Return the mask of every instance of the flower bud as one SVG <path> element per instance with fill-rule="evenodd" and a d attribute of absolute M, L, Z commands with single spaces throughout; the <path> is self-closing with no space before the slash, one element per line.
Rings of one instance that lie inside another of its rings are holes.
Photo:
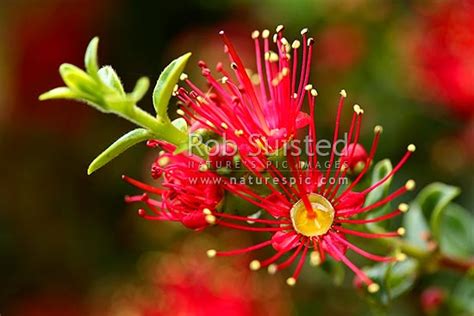
<path fill-rule="evenodd" d="M 357 143 L 352 143 L 347 145 L 342 149 L 340 159 L 340 163 L 345 165 L 345 167 L 349 168 L 348 172 L 351 174 L 357 174 L 361 172 L 367 163 L 368 155 L 365 149 L 361 144 Z"/>
<path fill-rule="evenodd" d="M 428 313 L 433 312 L 439 309 L 440 306 L 443 302 L 445 298 L 445 294 L 443 290 L 441 288 L 435 287 L 430 287 L 423 291 L 421 295 L 421 304 L 424 311 Z"/>

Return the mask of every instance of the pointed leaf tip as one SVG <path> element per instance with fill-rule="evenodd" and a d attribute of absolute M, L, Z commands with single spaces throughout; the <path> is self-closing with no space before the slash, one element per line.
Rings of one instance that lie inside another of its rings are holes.
<path fill-rule="evenodd" d="M 168 104 L 171 98 L 174 88 L 178 81 L 180 76 L 184 69 L 188 60 L 192 54 L 189 52 L 179 57 L 171 62 L 163 71 L 160 75 L 153 92 L 153 102 L 157 116 L 161 118 L 168 118 L 167 113 Z"/>
<path fill-rule="evenodd" d="M 95 78 L 98 78 L 98 72 L 99 68 L 98 61 L 98 47 L 99 39 L 96 35 L 90 42 L 86 50 L 85 57 L 85 67 L 88 73 Z"/>
<path fill-rule="evenodd" d="M 138 128 L 127 133 L 117 140 L 112 144 L 96 158 L 92 162 L 88 167 L 87 174 L 89 175 L 104 166 L 119 155 L 134 145 L 146 140 L 153 138 L 153 134 L 149 131 L 142 128 Z"/>
<path fill-rule="evenodd" d="M 44 93 L 37 98 L 41 101 L 49 100 L 54 99 L 71 99 L 76 97 L 76 94 L 73 92 L 67 87 L 58 87 Z"/>
<path fill-rule="evenodd" d="M 132 98 L 137 102 L 143 98 L 148 90 L 150 83 L 149 79 L 146 77 L 141 77 L 137 82 L 132 93 L 131 94 Z"/>

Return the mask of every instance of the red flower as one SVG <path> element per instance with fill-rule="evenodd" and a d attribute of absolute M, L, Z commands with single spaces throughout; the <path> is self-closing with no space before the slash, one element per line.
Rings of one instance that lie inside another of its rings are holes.
<path fill-rule="evenodd" d="M 246 264 L 241 260 L 234 260 L 218 263 L 207 260 L 199 250 L 207 245 L 203 238 L 185 238 L 177 245 L 173 246 L 174 251 L 157 255 L 147 254 L 140 266 L 140 273 L 145 276 L 146 283 L 133 287 L 124 285 L 117 287 L 116 293 L 111 294 L 108 312 L 104 312 L 102 307 L 97 315 L 116 315 L 128 312 L 132 315 L 148 316 L 177 315 L 210 316 L 220 316 L 289 315 L 289 297 L 276 279 L 266 275 L 256 275 L 243 268 Z M 219 235 L 219 239 L 226 240 L 234 236 Z"/>
<path fill-rule="evenodd" d="M 434 100 L 443 102 L 455 112 L 463 117 L 468 118 L 474 114 L 474 91 L 473 87 L 474 77 L 474 23 L 474 5 L 472 1 L 460 0 L 462 1 L 447 1 L 430 10 L 421 17 L 422 24 L 416 27 L 419 31 L 415 33 L 413 44 L 413 53 L 418 78 L 426 88 L 424 89 Z"/>
<path fill-rule="evenodd" d="M 269 215 L 270 219 L 258 219 L 221 213 L 212 213 L 219 219 L 216 223 L 220 226 L 249 231 L 272 233 L 272 237 L 261 243 L 242 249 L 227 251 L 216 251 L 212 249 L 207 252 L 209 257 L 239 254 L 271 246 L 276 250 L 276 254 L 264 260 L 255 260 L 250 263 L 250 268 L 256 270 L 262 267 L 268 267 L 269 272 L 273 273 L 288 267 L 301 255 L 293 274 L 287 281 L 290 286 L 295 284 L 309 250 L 312 250 L 309 261 L 316 265 L 324 261 L 327 255 L 346 264 L 367 285 L 370 292 L 376 292 L 379 287 L 361 270 L 348 259 L 345 253 L 349 249 L 371 260 L 385 262 L 405 259 L 405 254 L 394 257 L 383 257 L 369 253 L 359 248 L 347 240 L 347 235 L 369 238 L 378 238 L 397 237 L 404 234 L 404 229 L 400 228 L 395 232 L 370 233 L 345 227 L 348 225 L 359 225 L 386 220 L 408 210 L 407 204 L 400 204 L 396 210 L 378 217 L 362 220 L 359 215 L 364 215 L 414 188 L 415 182 L 411 180 L 391 194 L 381 200 L 370 205 L 364 206 L 366 196 L 393 176 L 404 164 L 415 149 L 415 145 L 409 145 L 408 150 L 391 172 L 378 182 L 359 193 L 353 190 L 367 172 L 375 154 L 382 128 L 378 125 L 374 130 L 375 134 L 369 155 L 364 159 L 364 167 L 354 181 L 345 188 L 341 188 L 348 170 L 343 164 L 335 164 L 335 144 L 339 137 L 340 119 L 346 93 L 342 90 L 338 108 L 332 148 L 326 171 L 318 168 L 317 145 L 314 118 L 314 103 L 316 94 L 314 89 L 308 91 L 311 115 L 311 121 L 309 131 L 310 143 L 307 164 L 301 164 L 299 154 L 289 151 L 286 158 L 289 165 L 290 175 L 286 176 L 271 164 L 267 171 L 276 184 L 264 182 L 272 193 L 266 196 L 261 196 L 248 189 L 243 193 L 243 186 L 228 185 L 228 189 L 260 207 Z M 348 139 L 350 143 L 358 144 L 363 111 L 355 104 L 351 123 L 348 133 Z M 352 161 L 357 153 L 356 146 L 348 146 L 352 149 L 345 159 Z M 277 263 L 285 254 L 289 254 L 288 258 Z M 308 165 L 308 169 L 303 169 L 302 165 Z M 259 226 L 247 223 L 264 224 Z"/>
<path fill-rule="evenodd" d="M 186 83 L 190 90 L 180 87 L 175 93 L 184 104 L 178 112 L 190 123 L 196 119 L 209 129 L 237 144 L 240 153 L 249 168 L 254 169 L 261 166 L 249 163 L 256 160 L 249 157 L 255 153 L 270 153 L 280 148 L 295 136 L 297 129 L 305 126 L 310 122 L 307 114 L 301 112 L 310 71 L 310 62 L 312 54 L 313 39 L 306 36 L 307 30 L 302 31 L 303 41 L 301 63 L 297 62 L 301 43 L 296 40 L 290 45 L 283 35 L 283 27 L 279 26 L 273 39 L 276 44 L 277 53 L 270 50 L 270 32 L 266 29 L 260 34 L 257 30 L 251 34 L 255 42 L 256 62 L 256 73 L 250 75 L 247 68 L 242 61 L 233 45 L 223 31 L 219 32 L 225 44 L 225 51 L 229 56 L 234 77 L 227 71 L 221 62 L 217 66 L 217 71 L 222 78 L 216 79 L 204 61 L 199 62 L 203 75 L 210 87 L 209 91 L 205 92 L 194 85 L 183 73 L 182 78 Z"/>
<path fill-rule="evenodd" d="M 149 210 L 139 209 L 138 214 L 146 219 L 153 220 L 180 221 L 186 227 L 198 230 L 204 228 L 209 224 L 206 220 L 207 213 L 218 211 L 219 205 L 223 198 L 223 189 L 219 184 L 219 177 L 215 174 L 208 170 L 205 160 L 196 156 L 184 153 L 174 154 L 175 146 L 159 141 L 149 141 L 149 146 L 154 147 L 159 145 L 165 149 L 153 163 L 151 172 L 154 179 L 162 179 L 160 187 L 150 186 L 123 175 L 124 180 L 145 191 L 144 195 L 126 196 L 126 202 L 144 202 Z M 162 197 L 160 201 L 149 197 L 149 193 Z"/>

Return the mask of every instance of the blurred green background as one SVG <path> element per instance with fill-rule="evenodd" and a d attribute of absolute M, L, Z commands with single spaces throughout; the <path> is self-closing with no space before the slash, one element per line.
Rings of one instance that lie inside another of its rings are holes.
<path fill-rule="evenodd" d="M 138 77 L 145 75 L 154 80 L 170 60 L 187 51 L 194 52 L 186 71 L 195 77 L 200 73 L 196 62 L 202 58 L 210 65 L 226 59 L 217 32 L 225 28 L 249 64 L 253 64 L 251 31 L 285 24 L 288 39 L 298 38 L 300 29 L 308 27 L 316 42 L 311 80 L 318 90 L 318 121 L 327 131 L 331 129 L 339 90 L 347 89 L 350 102 L 361 104 L 366 111 L 362 142 L 369 145 L 373 126 L 380 123 L 385 128 L 377 158 L 400 158 L 409 142 L 417 145 L 417 153 L 404 169 L 398 181 L 414 177 L 420 187 L 436 180 L 459 186 L 464 192 L 457 202 L 472 211 L 474 204 L 474 23 L 474 10 L 471 1 L 295 0 L 165 1 L 123 0 L 3 0 L 0 4 L 0 162 L 1 167 L 0 208 L 0 314 L 8 315 L 163 315 L 158 310 L 177 308 L 184 315 L 220 315 L 219 311 L 231 311 L 222 315 L 366 315 L 369 309 L 347 280 L 343 287 L 333 287 L 328 277 L 317 271 L 306 271 L 302 282 L 294 289 L 287 289 L 283 278 L 244 273 L 235 267 L 240 261 L 223 260 L 222 265 L 193 263 L 209 245 L 219 244 L 206 233 L 189 235 L 180 225 L 148 222 L 138 217 L 134 209 L 125 205 L 123 196 L 137 191 L 119 180 L 122 174 L 149 180 L 149 166 L 156 152 L 139 145 L 93 176 L 86 176 L 87 165 L 96 155 L 131 126 L 125 121 L 98 113 L 83 105 L 62 101 L 39 103 L 37 95 L 62 83 L 56 69 L 63 61 L 82 65 L 82 57 L 88 41 L 97 34 L 101 38 L 100 63 L 114 65 L 129 91 Z M 395 315 L 423 315 L 418 288 L 398 300 L 391 313 Z M 218 237 L 223 247 L 230 247 L 224 240 L 246 240 L 249 236 L 228 235 Z M 161 306 L 145 312 L 148 299 Z M 145 98 L 141 106 L 151 110 L 151 98 Z M 200 314 L 192 306 L 203 306 L 209 304 Z M 151 273 L 170 278 L 150 278 Z M 203 272 L 188 275 L 191 268 Z M 245 274 L 234 281 L 236 272 Z M 173 274 L 179 276 L 172 285 Z"/>

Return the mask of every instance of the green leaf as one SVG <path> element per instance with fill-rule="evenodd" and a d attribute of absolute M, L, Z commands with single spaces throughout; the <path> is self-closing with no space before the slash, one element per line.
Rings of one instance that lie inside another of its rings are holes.
<path fill-rule="evenodd" d="M 85 67 L 89 75 L 95 79 L 99 79 L 98 73 L 99 69 L 98 62 L 98 47 L 99 39 L 98 37 L 94 37 L 90 42 L 86 50 L 85 57 Z"/>
<path fill-rule="evenodd" d="M 51 90 L 40 95 L 39 98 L 40 101 L 48 100 L 53 99 L 73 99 L 78 97 L 78 95 L 72 91 L 67 87 L 59 87 Z"/>
<path fill-rule="evenodd" d="M 142 99 L 148 90 L 150 83 L 148 78 L 146 77 L 141 77 L 137 82 L 132 93 L 130 93 L 130 97 L 135 101 L 133 102 L 137 102 Z"/>
<path fill-rule="evenodd" d="M 94 160 L 90 165 L 87 171 L 89 175 L 91 174 L 108 163 L 123 152 L 134 145 L 143 141 L 153 138 L 153 134 L 149 131 L 145 129 L 139 128 L 129 132 L 120 138 L 111 145 Z"/>
<path fill-rule="evenodd" d="M 97 92 L 98 85 L 88 74 L 81 69 L 71 64 L 64 63 L 60 66 L 59 71 L 63 80 L 66 84 L 72 91 L 82 93 L 86 95 L 95 96 Z"/>
<path fill-rule="evenodd" d="M 453 257 L 467 259 L 474 257 L 474 216 L 457 204 L 450 203 L 446 208 L 441 217 L 440 224 L 440 234 L 439 239 L 440 249 L 442 253 L 450 257 Z"/>
<path fill-rule="evenodd" d="M 430 232 L 429 226 L 420 206 L 415 200 L 414 202 L 410 203 L 409 211 L 403 216 L 403 226 L 406 231 L 404 238 L 406 240 L 411 244 L 420 248 L 424 250 L 429 250 L 429 246 L 427 238 Z"/>
<path fill-rule="evenodd" d="M 474 274 L 472 270 L 469 274 L 457 284 L 455 288 L 450 297 L 450 307 L 452 315 L 463 316 L 470 316 L 474 315 Z"/>
<path fill-rule="evenodd" d="M 370 295 L 373 298 L 383 305 L 389 304 L 392 300 L 409 291 L 412 287 L 416 279 L 418 271 L 418 264 L 416 260 L 412 259 L 407 259 L 401 262 L 389 263 L 383 263 L 377 264 L 369 268 L 364 269 L 367 275 L 375 282 L 380 285 L 380 290 L 377 292 Z"/>
<path fill-rule="evenodd" d="M 384 198 L 389 194 L 390 185 L 391 185 L 392 178 L 388 178 L 387 181 L 372 191 L 368 194 L 366 199 L 365 206 L 371 205 Z M 392 171 L 392 165 L 389 159 L 385 159 L 380 161 L 375 165 L 372 173 L 371 184 L 372 185 L 376 183 L 382 179 L 388 174 Z M 370 212 L 367 217 L 368 219 L 377 217 L 388 213 L 391 209 L 390 203 L 388 203 L 383 206 Z M 375 232 L 380 232 L 387 229 L 388 221 L 382 221 L 384 222 L 368 223 L 366 226 L 370 231 Z"/>
<path fill-rule="evenodd" d="M 107 86 L 119 92 L 120 95 L 125 96 L 125 92 L 123 86 L 119 77 L 115 71 L 111 66 L 103 66 L 98 72 L 100 78 L 103 83 Z"/>
<path fill-rule="evenodd" d="M 454 198 L 460 194 L 460 189 L 456 187 L 436 182 L 425 187 L 418 195 L 416 199 L 417 202 L 420 206 L 425 217 L 430 220 L 430 225 L 433 236 L 437 241 L 439 239 L 440 219 L 441 221 L 442 214 L 446 207 Z"/>
<path fill-rule="evenodd" d="M 167 110 L 169 102 L 171 98 L 174 88 L 178 81 L 180 76 L 184 69 L 187 62 L 191 55 L 191 53 L 187 53 L 174 60 L 164 69 L 159 78 L 154 89 L 153 94 L 153 102 L 157 116 L 157 117 L 165 120 L 168 118 L 167 114 Z"/>

